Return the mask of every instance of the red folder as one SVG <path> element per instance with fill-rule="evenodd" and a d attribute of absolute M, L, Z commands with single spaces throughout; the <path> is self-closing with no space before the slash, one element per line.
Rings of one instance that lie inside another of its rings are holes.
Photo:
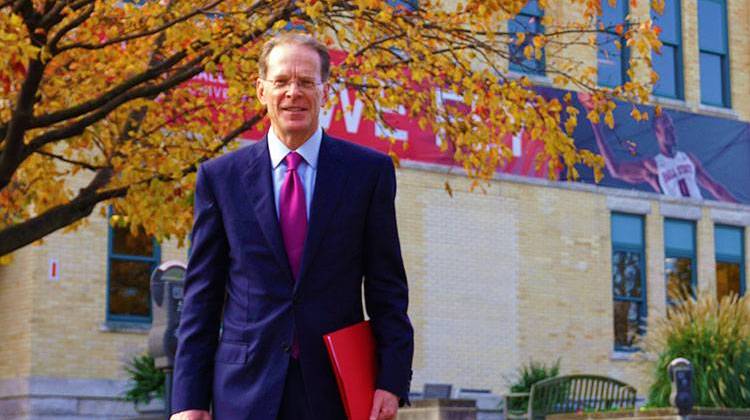
<path fill-rule="evenodd" d="M 369 321 L 364 321 L 323 336 L 338 384 L 339 389 L 344 407 L 349 420 L 368 420 L 372 406 L 375 388 L 377 365 L 375 345 L 375 341 Z"/>

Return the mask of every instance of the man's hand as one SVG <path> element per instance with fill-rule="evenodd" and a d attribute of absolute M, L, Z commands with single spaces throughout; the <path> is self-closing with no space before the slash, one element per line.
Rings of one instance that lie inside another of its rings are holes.
<path fill-rule="evenodd" d="M 211 416 L 209 412 L 204 410 L 187 410 L 183 411 L 173 414 L 170 418 L 170 420 L 211 420 Z"/>
<path fill-rule="evenodd" d="M 384 390 L 377 389 L 374 394 L 373 405 L 369 420 L 392 420 L 396 418 L 398 407 L 399 399 L 396 395 Z"/>

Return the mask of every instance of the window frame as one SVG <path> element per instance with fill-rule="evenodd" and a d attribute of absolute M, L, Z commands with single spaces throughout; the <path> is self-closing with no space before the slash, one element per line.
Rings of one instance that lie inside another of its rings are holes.
<path fill-rule="evenodd" d="M 691 294 L 695 299 L 697 290 L 697 273 L 698 269 L 697 254 L 697 224 L 695 220 L 675 218 L 665 218 L 663 230 L 664 234 L 664 245 L 665 265 L 667 258 L 689 258 L 691 261 Z M 674 222 L 688 224 L 692 227 L 692 251 L 688 252 L 681 249 L 671 248 L 667 246 L 666 230 L 668 222 Z M 667 308 L 673 305 L 669 302 L 668 284 L 668 280 L 666 276 L 666 266 L 664 275 L 665 289 L 665 297 Z"/>
<path fill-rule="evenodd" d="M 700 74 L 702 79 L 704 74 L 700 65 L 701 55 L 705 54 L 719 57 L 721 66 L 721 83 L 722 103 L 715 103 L 704 101 L 703 90 L 701 88 L 701 97 L 700 101 L 702 105 L 715 106 L 725 108 L 731 108 L 732 104 L 731 97 L 730 58 L 728 29 L 728 5 L 726 0 L 698 0 L 697 9 L 697 19 L 699 27 L 698 34 L 698 45 L 699 49 L 698 60 Z M 700 3 L 709 2 L 719 4 L 722 10 L 723 28 L 722 36 L 723 36 L 724 51 L 716 51 L 705 48 L 701 43 L 700 34 L 701 17 L 700 12 Z"/>
<path fill-rule="evenodd" d="M 529 18 L 535 18 L 537 22 L 537 32 L 526 31 L 523 33 L 527 34 L 526 38 L 522 44 L 517 46 L 513 42 L 509 46 L 509 70 L 512 72 L 536 76 L 546 76 L 546 47 L 542 48 L 541 58 L 537 60 L 536 58 L 526 59 L 523 54 L 523 50 L 528 43 L 532 42 L 528 34 L 545 34 L 545 28 L 542 22 L 544 15 L 544 11 L 538 6 L 538 0 L 530 0 L 522 10 L 513 18 L 507 21 L 508 28 L 515 21 L 522 17 Z M 526 10 L 533 4 L 538 11 L 538 15 Z M 518 63 L 513 59 L 518 56 L 523 59 Z M 533 62 L 533 66 L 527 65 L 526 61 Z"/>
<path fill-rule="evenodd" d="M 644 214 L 639 214 L 615 211 L 612 211 L 610 215 L 610 231 L 611 239 L 610 282 L 612 293 L 612 302 L 623 301 L 640 303 L 640 315 L 639 336 L 645 336 L 647 332 L 648 298 L 646 264 L 646 223 Z M 612 260 L 616 252 L 639 253 L 639 267 L 641 275 L 641 297 L 639 298 L 624 296 L 617 296 L 614 292 L 615 288 L 614 284 L 613 267 Z M 615 216 L 621 216 L 637 218 L 640 221 L 642 242 L 640 246 L 629 244 L 616 242 L 614 238 L 614 224 Z M 616 343 L 614 333 L 614 323 L 613 325 L 613 347 L 616 352 L 634 353 L 642 349 L 638 346 L 621 346 Z"/>
<path fill-rule="evenodd" d="M 652 94 L 658 97 L 680 100 L 684 100 L 684 76 L 683 71 L 684 65 L 683 61 L 682 32 L 682 0 L 673 0 L 675 7 L 674 11 L 675 27 L 676 33 L 674 38 L 676 43 L 665 39 L 661 36 L 659 37 L 662 44 L 675 50 L 674 68 L 673 68 L 675 83 L 675 96 L 667 94 L 657 93 L 655 89 Z M 651 10 L 651 20 L 658 20 L 659 15 L 655 14 L 653 7 Z M 656 53 L 652 52 L 652 63 L 653 58 Z M 665 49 L 662 46 L 662 55 Z"/>
<path fill-rule="evenodd" d="M 630 54 L 629 49 L 626 44 L 624 36 L 619 36 L 620 45 L 619 54 L 619 65 L 621 84 L 628 82 L 628 74 Z M 620 85 L 603 83 L 602 78 L 600 60 L 604 59 L 603 51 L 600 46 L 600 37 L 605 36 L 604 34 L 598 33 L 597 38 L 597 85 L 612 88 Z M 624 27 L 623 34 L 627 31 L 629 24 L 627 17 L 630 8 L 628 0 L 618 0 L 617 5 L 622 8 L 622 16 L 616 19 L 621 19 Z M 602 8 L 607 7 L 612 8 L 605 0 L 602 4 Z M 602 23 L 601 16 L 597 22 Z M 606 34 L 606 36 L 615 36 L 610 34 Z M 611 42 L 615 41 L 614 37 Z"/>
<path fill-rule="evenodd" d="M 110 205 L 107 212 L 108 239 L 107 252 L 107 269 L 105 309 L 106 318 L 106 322 L 133 324 L 151 324 L 153 317 L 153 312 L 152 303 L 150 297 L 150 281 L 149 284 L 149 316 L 127 315 L 122 315 L 112 314 L 110 310 L 110 301 L 111 271 L 112 261 L 144 262 L 151 263 L 150 268 L 150 274 L 158 267 L 161 262 L 161 248 L 159 242 L 154 238 L 152 238 L 152 244 L 153 248 L 151 257 L 116 253 L 114 251 L 114 241 L 115 231 L 110 221 L 114 211 Z"/>
<path fill-rule="evenodd" d="M 731 225 L 727 224 L 717 223 L 714 226 L 714 241 L 716 241 L 716 228 L 738 230 L 740 233 L 740 255 L 739 257 L 727 254 L 722 254 L 716 251 L 716 246 L 715 249 L 715 263 L 721 262 L 723 263 L 738 264 L 739 266 L 740 280 L 740 296 L 744 296 L 746 292 L 745 263 L 745 228 L 742 226 Z"/>

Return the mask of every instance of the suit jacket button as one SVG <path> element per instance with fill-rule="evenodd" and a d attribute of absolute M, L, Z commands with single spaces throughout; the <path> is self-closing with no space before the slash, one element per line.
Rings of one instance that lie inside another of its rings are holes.
<path fill-rule="evenodd" d="M 283 347 L 284 352 L 289 353 L 291 350 L 291 346 L 285 343 L 284 342 Z"/>

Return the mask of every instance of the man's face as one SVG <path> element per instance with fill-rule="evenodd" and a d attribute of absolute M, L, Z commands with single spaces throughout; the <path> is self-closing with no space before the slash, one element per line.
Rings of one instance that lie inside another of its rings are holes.
<path fill-rule="evenodd" d="M 674 128 L 668 120 L 662 119 L 654 126 L 655 132 L 659 147 L 661 153 L 668 156 L 672 156 L 675 148 L 676 148 L 676 139 L 674 133 Z"/>
<path fill-rule="evenodd" d="M 295 149 L 300 146 L 314 133 L 318 126 L 318 119 L 324 93 L 324 88 L 321 82 L 320 57 L 313 49 L 298 44 L 282 44 L 274 48 L 268 56 L 265 80 L 257 79 L 257 92 L 260 102 L 265 105 L 275 133 L 288 147 Z"/>

